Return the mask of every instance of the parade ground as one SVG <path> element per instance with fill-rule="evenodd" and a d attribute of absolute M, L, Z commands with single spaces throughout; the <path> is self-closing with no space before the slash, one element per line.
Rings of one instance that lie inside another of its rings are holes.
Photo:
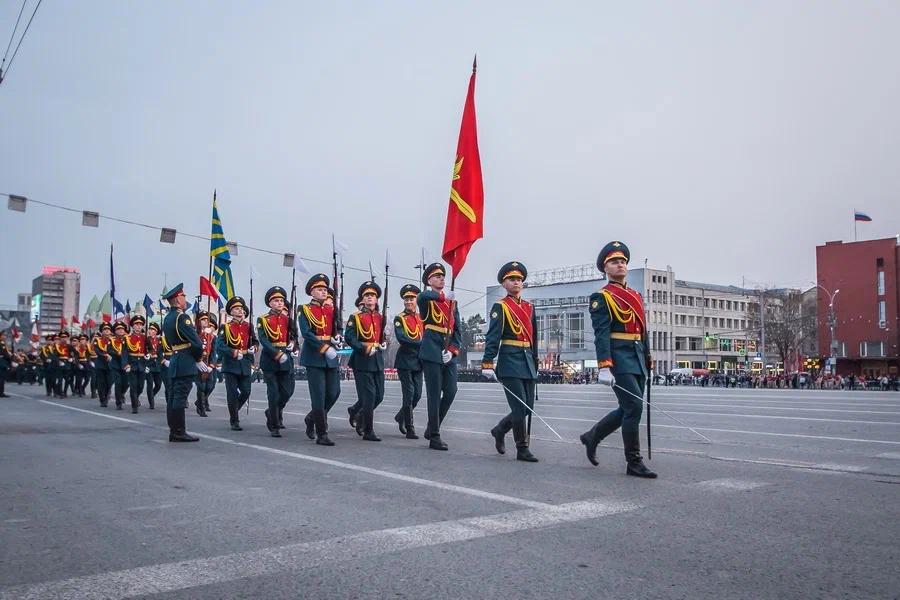
<path fill-rule="evenodd" d="M 652 412 L 653 454 L 648 464 L 661 476 L 655 481 L 626 476 L 619 434 L 601 444 L 598 468 L 589 465 L 577 436 L 613 406 L 613 392 L 602 386 L 541 386 L 536 407 L 564 441 L 535 419 L 531 447 L 541 463 L 518 463 L 510 435 L 505 456 L 496 454 L 488 430 L 508 409 L 497 384 L 462 384 L 442 431 L 450 452 L 429 451 L 426 440 L 405 440 L 392 420 L 400 401 L 399 384 L 388 381 L 385 401 L 375 414 L 380 443 L 361 441 L 346 421 L 346 407 L 356 399 L 353 382 L 342 382 L 342 395 L 329 420 L 333 448 L 318 446 L 303 435 L 302 417 L 309 408 L 307 384 L 300 380 L 286 409 L 284 438 L 269 438 L 263 417 L 265 386 L 254 384 L 250 412 L 242 411 L 243 432 L 230 431 L 222 384 L 215 389 L 209 418 L 188 415 L 188 430 L 202 439 L 196 444 L 169 444 L 164 407 L 132 414 L 87 398 L 48 399 L 41 386 L 10 386 L 0 408 L 0 598 L 420 598 L 896 598 L 900 589 L 900 393 L 654 387 L 652 400 L 711 439 L 712 445 L 657 411 Z M 416 412 L 419 434 L 424 427 L 424 399 Z"/>

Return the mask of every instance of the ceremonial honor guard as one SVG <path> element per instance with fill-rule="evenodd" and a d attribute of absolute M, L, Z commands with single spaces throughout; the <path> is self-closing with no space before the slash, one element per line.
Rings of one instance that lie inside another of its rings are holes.
<path fill-rule="evenodd" d="M 126 339 L 128 331 L 128 326 L 122 321 L 117 321 L 113 326 L 113 335 L 107 348 L 107 352 L 111 358 L 109 362 L 111 386 L 114 394 L 116 406 L 116 410 L 123 410 L 124 399 L 126 390 L 128 385 L 125 369 L 127 363 L 126 346 Z"/>
<path fill-rule="evenodd" d="M 220 326 L 216 343 L 220 355 L 224 376 L 231 430 L 241 431 L 239 411 L 249 399 L 251 392 L 251 383 L 250 379 L 253 363 L 253 357 L 257 344 L 252 328 L 246 320 L 250 311 L 242 297 L 234 296 L 226 304 L 226 312 L 232 319 Z"/>
<path fill-rule="evenodd" d="M 85 334 L 80 334 L 77 338 L 77 342 L 74 348 L 75 367 L 74 382 L 74 394 L 80 397 L 84 396 L 86 385 L 90 381 L 92 368 L 91 365 L 92 360 L 90 347 L 88 343 L 88 336 Z"/>
<path fill-rule="evenodd" d="M 372 281 L 366 281 L 359 287 L 359 294 L 363 304 L 361 309 L 349 317 L 344 334 L 345 342 L 353 349 L 348 365 L 353 369 L 359 408 L 354 412 L 358 430 L 362 429 L 362 440 L 380 442 L 380 438 L 374 432 L 374 411 L 384 399 L 384 359 L 383 352 L 387 345 L 380 342 L 383 324 L 383 320 L 378 308 L 378 300 L 383 292 L 378 284 Z"/>
<path fill-rule="evenodd" d="M 334 327 L 334 312 L 333 292 L 329 303 L 329 278 L 322 273 L 310 277 L 305 288 L 306 294 L 313 299 L 302 307 L 298 317 L 299 331 L 303 341 L 300 357 L 300 364 L 306 368 L 308 384 L 311 400 L 311 409 L 304 419 L 307 436 L 311 439 L 315 437 L 317 445 L 334 446 L 327 434 L 328 428 L 327 418 L 328 414 L 340 395 L 340 378 L 338 357 L 336 347 L 340 346 L 341 339 L 333 337 Z"/>
<path fill-rule="evenodd" d="M 162 368 L 161 373 L 165 400 L 168 407 L 171 403 L 172 381 L 172 376 L 169 367 L 174 356 L 174 351 L 167 341 L 164 333 L 160 333 L 161 359 Z"/>
<path fill-rule="evenodd" d="M 125 336 L 125 362 L 123 370 L 128 382 L 128 388 L 132 410 L 132 414 L 137 414 L 140 403 L 140 397 L 143 392 L 144 384 L 148 368 L 146 354 L 146 338 L 144 334 L 145 318 L 140 315 L 134 315 L 131 319 L 131 332 Z"/>
<path fill-rule="evenodd" d="M 45 334 L 45 342 L 41 350 L 41 359 L 43 367 L 43 374 L 46 396 L 52 396 L 55 391 L 55 334 Z"/>
<path fill-rule="evenodd" d="M 517 460 L 532 462 L 539 460 L 530 453 L 527 420 L 535 401 L 535 388 L 538 377 L 537 322 L 533 305 L 520 297 L 527 275 L 527 268 L 521 262 L 508 262 L 499 270 L 497 279 L 507 292 L 507 296 L 493 305 L 490 314 L 489 330 L 486 336 L 481 374 L 491 380 L 499 379 L 504 388 L 510 411 L 491 431 L 497 452 L 505 454 L 505 434 L 512 429 L 517 451 Z"/>
<path fill-rule="evenodd" d="M 155 410 L 155 397 L 162 385 L 162 377 L 163 365 L 162 363 L 163 353 L 160 335 L 160 325 L 152 321 L 147 328 L 146 352 L 145 357 L 147 364 L 147 371 L 146 380 L 148 403 L 149 409 Z"/>
<path fill-rule="evenodd" d="M 109 347 L 111 343 L 112 326 L 109 323 L 105 322 L 99 326 L 100 336 L 94 343 L 94 352 L 97 357 L 95 364 L 95 374 L 97 382 L 97 389 L 100 406 L 105 408 L 108 404 L 108 401 L 111 388 L 113 384 L 113 379 L 111 375 L 111 365 L 112 357 L 109 353 Z"/>
<path fill-rule="evenodd" d="M 282 437 L 279 430 L 283 427 L 283 410 L 291 396 L 293 372 L 292 348 L 289 341 L 290 333 L 289 316 L 284 313 L 285 300 L 287 295 L 283 287 L 274 286 L 265 293 L 265 303 L 271 311 L 257 319 L 257 335 L 261 347 L 260 360 L 260 367 L 263 371 L 267 390 L 268 407 L 265 412 L 268 429 L 272 437 Z"/>
<path fill-rule="evenodd" d="M 597 267 L 608 275 L 609 283 L 590 297 L 590 312 L 594 331 L 599 383 L 613 387 L 620 406 L 608 414 L 590 430 L 580 436 L 590 462 L 597 466 L 596 449 L 601 441 L 621 426 L 627 465 L 626 474 L 653 479 L 658 476 L 644 465 L 640 452 L 639 426 L 642 414 L 644 390 L 651 364 L 642 296 L 626 285 L 627 265 L 631 255 L 625 243 L 615 241 L 605 245 L 597 259 Z"/>
<path fill-rule="evenodd" d="M 197 387 L 195 405 L 197 414 L 202 417 L 207 417 L 206 413 L 210 410 L 209 403 L 209 397 L 214 390 L 216 383 L 216 373 L 217 355 L 215 342 L 217 323 L 215 317 L 207 312 L 202 312 L 197 315 L 196 324 L 198 335 L 202 342 L 203 348 L 201 360 L 209 367 L 208 371 L 198 373 L 196 383 Z"/>
<path fill-rule="evenodd" d="M 163 322 L 163 335 L 172 348 L 173 354 L 168 366 L 168 371 L 172 382 L 170 394 L 167 398 L 167 419 L 170 430 L 169 442 L 196 442 L 199 438 L 190 435 L 186 432 L 185 411 L 190 393 L 198 372 L 208 371 L 207 365 L 202 362 L 203 345 L 189 315 L 184 312 L 187 304 L 183 289 L 183 284 L 178 284 L 163 295 L 171 307 Z"/>
<path fill-rule="evenodd" d="M 394 360 L 394 365 L 401 383 L 402 405 L 395 418 L 401 432 L 409 439 L 418 439 L 414 426 L 413 412 L 421 398 L 423 382 L 422 365 L 419 356 L 424 330 L 424 324 L 417 311 L 416 300 L 421 290 L 413 284 L 405 284 L 399 292 L 404 304 L 404 311 L 396 316 L 393 321 L 395 337 L 400 345 Z"/>
<path fill-rule="evenodd" d="M 90 358 L 89 363 L 89 382 L 92 399 L 98 397 L 97 388 L 97 374 L 96 376 L 98 357 L 96 350 L 95 343 L 99 338 L 99 334 L 95 331 L 88 339 L 87 344 Z"/>
<path fill-rule="evenodd" d="M 423 435 L 429 442 L 429 447 L 438 450 L 448 450 L 447 446 L 440 437 L 440 426 L 452 403 L 457 391 L 457 369 L 456 356 L 461 343 L 461 335 L 459 327 L 459 314 L 454 300 L 455 296 L 452 290 L 444 290 L 446 270 L 441 263 L 432 263 L 425 268 L 423 275 L 423 283 L 432 288 L 420 293 L 417 298 L 417 304 L 425 329 L 419 353 L 419 357 L 423 365 L 428 411 L 428 424 Z"/>
<path fill-rule="evenodd" d="M 6 331 L 0 331 L 0 398 L 5 398 L 9 396 L 5 392 L 5 386 L 9 370 L 12 366 L 13 362 L 13 356 L 8 347 L 6 341 Z"/>
<path fill-rule="evenodd" d="M 56 366 L 57 373 L 56 378 L 56 397 L 61 398 L 67 397 L 67 389 L 72 387 L 73 373 L 74 364 L 73 350 L 69 342 L 70 338 L 68 331 L 63 330 L 58 334 L 55 348 Z"/>

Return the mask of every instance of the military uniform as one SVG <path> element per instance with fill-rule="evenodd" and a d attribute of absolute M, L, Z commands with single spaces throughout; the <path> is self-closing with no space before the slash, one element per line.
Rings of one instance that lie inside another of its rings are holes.
<path fill-rule="evenodd" d="M 307 377 L 311 400 L 311 409 L 304 419 L 308 436 L 312 439 L 314 433 L 317 444 L 329 446 L 334 444 L 327 435 L 328 428 L 327 415 L 340 396 L 340 366 L 335 347 L 334 331 L 335 310 L 333 304 L 333 294 L 331 306 L 327 306 L 327 293 L 325 302 L 321 303 L 314 299 L 301 307 L 298 316 L 299 331 L 303 342 L 300 357 L 300 364 L 306 368 Z M 316 274 L 308 280 L 305 290 L 307 295 L 312 295 L 314 289 L 323 287 L 328 289 L 329 279 L 325 274 Z"/>
<path fill-rule="evenodd" d="M 55 344 L 56 334 L 47 334 L 45 337 L 45 344 L 41 350 L 42 373 L 44 381 L 46 396 L 53 396 L 55 389 Z"/>
<path fill-rule="evenodd" d="M 216 376 L 217 355 L 216 342 L 216 335 L 207 329 L 217 327 L 216 319 L 211 313 L 201 312 L 197 317 L 197 331 L 203 345 L 202 360 L 210 369 L 209 373 L 199 372 L 196 380 L 196 395 L 195 406 L 197 414 L 202 417 L 206 417 L 209 410 L 209 397 L 214 390 L 217 381 Z"/>
<path fill-rule="evenodd" d="M 161 364 L 161 376 L 164 393 L 164 397 L 168 406 L 171 402 L 172 382 L 172 378 L 169 367 L 174 356 L 174 351 L 167 341 L 164 333 L 160 333 L 160 338 L 161 356 L 160 360 Z"/>
<path fill-rule="evenodd" d="M 126 339 L 128 328 L 126 324 L 121 321 L 117 321 L 113 326 L 114 335 L 110 341 L 107 350 L 110 360 L 108 364 L 109 368 L 110 381 L 115 400 L 116 410 L 123 410 L 125 394 L 128 386 L 127 375 L 124 367 L 127 363 L 126 346 Z"/>
<path fill-rule="evenodd" d="M 55 347 L 55 363 L 54 367 L 56 371 L 55 382 L 55 395 L 58 399 L 67 397 L 67 389 L 71 388 L 73 383 L 74 353 L 72 347 L 69 342 L 70 337 L 68 331 L 62 330 L 57 336 L 57 341 Z"/>
<path fill-rule="evenodd" d="M 78 336 L 78 341 L 74 349 L 75 366 L 74 377 L 74 394 L 80 397 L 84 396 L 85 390 L 90 379 L 93 368 L 91 364 L 92 360 L 90 347 L 87 341 L 88 339 L 86 334 L 82 334 Z"/>
<path fill-rule="evenodd" d="M 393 319 L 395 338 L 400 345 L 395 357 L 394 364 L 401 384 L 402 398 L 402 405 L 395 417 L 401 431 L 409 439 L 419 439 L 415 431 L 413 414 L 422 394 L 423 378 L 422 365 L 419 356 L 424 330 L 424 324 L 417 311 L 404 310 Z M 401 299 L 416 298 L 421 291 L 416 285 L 406 284 L 400 290 Z"/>
<path fill-rule="evenodd" d="M 146 381 L 148 402 L 148 406 L 151 410 L 155 409 L 155 397 L 162 385 L 162 373 L 163 369 L 162 358 L 162 347 L 161 338 L 159 334 L 161 329 L 160 325 L 154 322 L 149 324 L 147 329 L 148 333 L 146 340 L 146 348 L 147 366 Z M 156 332 L 156 335 L 148 335 L 152 331 Z"/>
<path fill-rule="evenodd" d="M 377 303 L 374 311 L 364 307 L 349 317 L 344 333 L 344 339 L 352 351 L 348 364 L 353 370 L 357 396 L 358 409 L 354 411 L 357 424 L 361 425 L 363 439 L 367 441 L 381 441 L 374 432 L 374 411 L 384 399 L 384 361 L 382 339 L 383 318 L 377 309 Z M 381 297 L 381 289 L 376 282 L 366 281 L 359 288 L 359 298 L 374 294 L 377 299 Z"/>
<path fill-rule="evenodd" d="M 138 333 L 133 330 L 124 337 L 125 347 L 123 373 L 128 382 L 128 388 L 132 410 L 132 414 L 137 414 L 140 406 L 140 397 L 143 391 L 148 368 L 146 337 L 143 331 Z M 146 322 L 143 316 L 137 314 L 131 318 L 131 328 L 139 325 L 143 326 Z"/>
<path fill-rule="evenodd" d="M 168 374 L 171 379 L 171 388 L 167 401 L 167 419 L 170 430 L 169 442 L 191 442 L 199 439 L 186 433 L 185 412 L 189 395 L 199 370 L 197 364 L 202 358 L 203 346 L 190 316 L 175 304 L 177 297 L 183 297 L 183 284 L 178 284 L 163 296 L 169 301 L 171 308 L 163 321 L 163 334 L 172 349 L 173 354 L 168 366 Z"/>
<path fill-rule="evenodd" d="M 455 302 L 447 299 L 443 291 L 425 290 L 418 295 L 417 300 L 418 309 L 424 324 L 424 331 L 419 353 L 419 358 L 423 365 L 428 409 L 428 423 L 424 435 L 432 449 L 447 450 L 447 446 L 440 437 L 440 426 L 451 406 L 457 391 L 457 376 L 458 370 L 456 357 L 461 343 L 461 335 L 459 325 L 459 313 Z M 427 285 L 428 279 L 435 274 L 446 274 L 443 264 L 433 263 L 426 267 L 423 274 L 423 283 Z M 450 355 L 445 363 L 445 352 Z"/>
<path fill-rule="evenodd" d="M 216 342 L 222 365 L 221 369 L 224 375 L 231 430 L 241 431 L 239 411 L 249 399 L 251 392 L 251 382 L 250 378 L 253 364 L 253 353 L 258 343 L 253 333 L 253 329 L 247 319 L 249 310 L 244 300 L 238 296 L 234 296 L 226 303 L 226 313 L 230 314 L 235 307 L 240 306 L 244 312 L 240 320 L 234 318 L 220 326 Z"/>
<path fill-rule="evenodd" d="M 111 338 L 105 333 L 111 333 L 112 329 L 111 324 L 103 322 L 100 326 L 101 336 L 94 342 L 93 346 L 94 352 L 98 358 L 95 361 L 95 375 L 97 383 L 97 389 L 100 406 L 107 407 L 110 391 L 113 383 L 113 379 L 111 375 L 111 365 L 112 357 L 109 353 L 109 348 L 111 344 Z"/>
<path fill-rule="evenodd" d="M 529 450 L 529 437 L 526 425 L 527 418 L 533 409 L 536 395 L 536 383 L 538 378 L 537 325 L 536 315 L 532 304 L 511 294 L 493 305 L 490 314 L 490 322 L 485 341 L 482 369 L 488 371 L 490 376 L 496 376 L 503 385 L 510 411 L 491 431 L 498 453 L 505 453 L 504 436 L 511 428 L 516 445 L 518 461 L 538 462 Z M 523 282 L 527 277 L 527 270 L 521 262 L 509 262 L 500 269 L 497 279 L 501 286 L 508 278 L 520 278 Z M 497 361 L 496 370 L 494 364 L 495 357 Z"/>
<path fill-rule="evenodd" d="M 290 398 L 292 390 L 293 366 L 290 342 L 290 318 L 282 311 L 277 311 L 269 304 L 277 298 L 286 299 L 286 291 L 279 286 L 275 286 L 266 291 L 265 300 L 271 311 L 257 318 L 257 335 L 261 348 L 259 366 L 263 370 L 267 391 L 268 407 L 265 412 L 268 430 L 273 437 L 281 437 L 280 430 L 283 426 L 283 410 Z"/>
<path fill-rule="evenodd" d="M 657 477 L 643 463 L 640 453 L 639 427 L 643 405 L 642 399 L 651 362 L 642 296 L 626 284 L 611 280 L 604 288 L 592 295 L 589 300 L 598 368 L 610 370 L 613 377 L 612 385 L 620 406 L 608 414 L 590 430 L 580 436 L 590 462 L 596 465 L 596 446 L 621 426 L 628 474 L 643 477 Z M 608 262 L 614 259 L 630 260 L 630 252 L 623 242 L 615 241 L 606 245 L 598 256 L 597 267 L 604 271 Z"/>
<path fill-rule="evenodd" d="M 9 396 L 5 392 L 5 387 L 8 374 L 13 362 L 13 356 L 6 344 L 6 336 L 5 332 L 0 332 L 0 398 L 5 398 Z"/>

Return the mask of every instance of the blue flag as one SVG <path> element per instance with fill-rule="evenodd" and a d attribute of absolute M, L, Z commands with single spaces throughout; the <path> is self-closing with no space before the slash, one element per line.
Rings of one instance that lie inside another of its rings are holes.
<path fill-rule="evenodd" d="M 212 224 L 210 246 L 210 255 L 213 260 L 213 264 L 210 282 L 226 300 L 230 300 L 234 295 L 234 289 L 230 255 L 217 208 L 216 196 L 214 191 L 214 198 L 212 214 Z"/>
<path fill-rule="evenodd" d="M 145 294 L 145 297 L 142 303 L 145 309 L 147 318 L 151 318 L 155 314 L 152 308 L 153 303 L 149 295 Z"/>
<path fill-rule="evenodd" d="M 130 315 L 131 311 L 131 307 L 130 302 L 129 300 L 126 300 L 125 309 L 125 313 L 128 315 Z"/>
<path fill-rule="evenodd" d="M 120 314 L 125 316 L 126 311 L 120 302 L 116 299 L 112 299 L 113 307 L 113 320 Z"/>

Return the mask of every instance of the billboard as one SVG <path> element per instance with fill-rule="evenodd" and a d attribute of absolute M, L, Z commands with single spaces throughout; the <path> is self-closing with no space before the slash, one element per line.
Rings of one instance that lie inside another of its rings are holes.
<path fill-rule="evenodd" d="M 31 305 L 31 311 L 30 320 L 33 322 L 40 319 L 40 307 L 42 296 L 42 294 L 36 294 L 32 296 Z"/>

